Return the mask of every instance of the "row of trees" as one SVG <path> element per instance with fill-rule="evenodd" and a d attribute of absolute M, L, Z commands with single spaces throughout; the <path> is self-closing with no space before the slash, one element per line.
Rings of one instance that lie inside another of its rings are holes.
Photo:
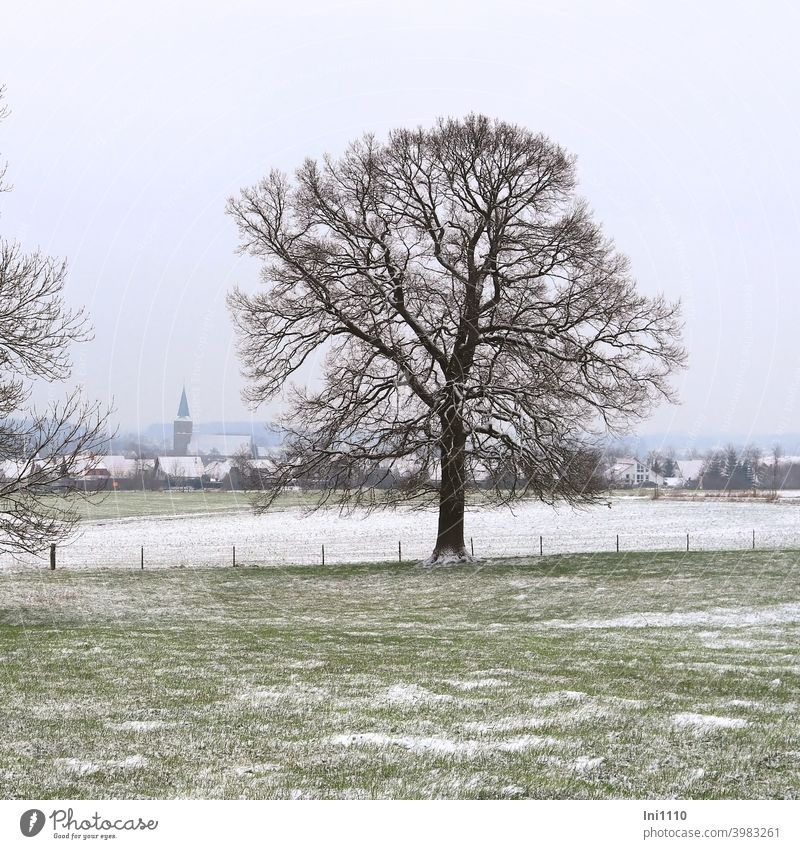
<path fill-rule="evenodd" d="M 765 490 L 800 489 L 800 462 L 784 459 L 780 448 L 766 454 L 756 447 L 739 448 L 730 445 L 704 454 L 695 453 L 692 459 L 701 461 L 700 472 L 685 485 L 708 490 Z M 413 466 L 405 470 L 388 466 L 374 468 L 367 465 L 344 464 L 332 469 L 328 479 L 298 474 L 291 483 L 306 491 L 319 491 L 324 498 L 335 494 L 337 500 L 356 490 L 377 503 L 386 504 L 405 497 L 409 491 L 416 492 L 424 484 L 434 492 L 438 491 L 439 482 L 435 477 L 423 482 L 414 478 Z M 598 451 L 584 453 L 573 460 L 573 475 L 589 497 L 604 492 L 616 485 L 609 470 L 617 458 L 613 452 Z M 248 456 L 240 456 L 234 459 L 227 484 L 230 488 L 267 492 L 275 487 L 274 471 L 257 467 Z M 478 471 L 467 487 L 467 491 L 495 493 L 498 489 L 505 490 L 507 500 L 512 500 L 517 479 L 512 469 L 506 475 L 492 479 L 487 472 L 482 476 Z M 657 475 L 669 478 L 681 477 L 681 462 L 672 451 L 663 452 L 651 451 L 646 456 L 645 465 Z M 278 457 L 277 468 L 281 468 L 282 462 Z"/>
<path fill-rule="evenodd" d="M 757 449 L 738 450 L 735 446 L 730 445 L 723 449 L 711 451 L 705 456 L 702 471 L 702 484 L 704 489 L 715 490 L 739 490 L 752 489 L 758 485 L 758 477 L 760 465 L 760 454 Z"/>
<path fill-rule="evenodd" d="M 742 449 L 729 445 L 723 449 L 708 452 L 704 459 L 703 476 L 703 488 L 708 489 L 747 489 L 752 488 L 775 491 L 783 489 L 800 489 L 800 465 L 795 458 L 786 458 L 782 446 L 776 445 L 766 453 L 754 446 L 748 446 Z"/>

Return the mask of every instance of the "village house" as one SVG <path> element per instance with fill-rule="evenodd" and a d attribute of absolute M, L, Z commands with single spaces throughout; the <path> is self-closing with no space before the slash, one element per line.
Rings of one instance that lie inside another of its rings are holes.
<path fill-rule="evenodd" d="M 649 485 L 664 485 L 664 477 L 651 469 L 647 463 L 635 458 L 621 458 L 609 469 L 609 478 L 612 486 L 631 487 L 639 487 Z"/>
<path fill-rule="evenodd" d="M 202 459 L 197 456 L 158 456 L 155 461 L 153 472 L 154 478 L 163 486 L 170 489 L 177 488 L 185 488 L 198 489 L 202 488 L 205 471 Z"/>

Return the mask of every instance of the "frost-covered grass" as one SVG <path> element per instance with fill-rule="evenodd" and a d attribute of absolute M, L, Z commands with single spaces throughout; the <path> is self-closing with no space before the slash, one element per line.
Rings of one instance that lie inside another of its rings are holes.
<path fill-rule="evenodd" d="M 131 571 L 17 571 L 0 574 L 0 797 L 47 798 L 165 797 L 276 797 L 797 798 L 800 793 L 800 558 L 793 552 L 583 555 L 486 563 L 431 571 L 408 565 Z"/>

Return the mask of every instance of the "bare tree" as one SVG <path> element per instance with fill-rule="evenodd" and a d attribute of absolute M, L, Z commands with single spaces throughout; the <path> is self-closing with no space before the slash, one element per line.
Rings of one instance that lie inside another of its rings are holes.
<path fill-rule="evenodd" d="M 464 542 L 465 493 L 477 479 L 488 479 L 499 502 L 533 495 L 551 504 L 560 498 L 576 505 L 594 499 L 586 462 L 595 458 L 594 435 L 646 415 L 654 401 L 671 397 L 667 376 L 684 362 L 677 305 L 638 294 L 626 259 L 604 235 L 585 202 L 576 197 L 575 159 L 543 135 L 472 114 L 463 120 L 440 119 L 432 129 L 395 130 L 385 144 L 368 135 L 352 144 L 340 159 L 307 160 L 291 179 L 276 171 L 228 203 L 241 235 L 241 250 L 263 260 L 263 290 L 251 295 L 237 288 L 229 296 L 248 385 L 245 397 L 255 406 L 278 395 L 298 368 L 317 352 L 325 352 L 322 388 L 293 387 L 282 425 L 288 435 L 284 457 L 263 508 L 289 480 L 312 476 L 323 483 L 322 502 L 335 486 L 344 504 L 375 504 L 376 489 L 350 483 L 403 468 L 407 485 L 390 491 L 389 501 L 435 499 L 439 507 L 437 540 L 430 562 L 467 558 Z"/>
<path fill-rule="evenodd" d="M 68 394 L 64 401 L 53 404 L 45 411 L 38 411 L 28 404 L 34 380 L 53 382 L 65 380 L 70 374 L 69 345 L 91 338 L 84 313 L 67 309 L 62 296 L 67 266 L 37 252 L 25 254 L 17 244 L 0 239 L 0 457 L 3 461 L 0 479 L 0 552 L 36 552 L 70 534 L 77 519 L 76 500 L 53 497 L 52 491 L 74 489 L 75 478 L 84 470 L 87 457 L 100 453 L 104 445 L 107 416 L 97 405 L 83 401 L 77 389 Z M 7 169 L 0 167 L 0 180 Z"/>

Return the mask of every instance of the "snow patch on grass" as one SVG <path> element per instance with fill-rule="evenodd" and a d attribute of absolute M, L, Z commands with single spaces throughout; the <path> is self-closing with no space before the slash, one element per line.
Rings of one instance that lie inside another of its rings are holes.
<path fill-rule="evenodd" d="M 112 765 L 117 768 L 126 769 L 136 769 L 146 767 L 149 762 L 144 756 L 138 755 L 134 755 L 126 758 L 122 761 L 116 762 L 112 762 Z"/>
<path fill-rule="evenodd" d="M 552 738 L 530 735 L 499 741 L 458 741 L 441 737 L 395 736 L 368 732 L 356 734 L 339 734 L 328 739 L 331 744 L 344 746 L 361 745 L 369 745 L 381 747 L 395 746 L 415 752 L 472 756 L 490 752 L 505 751 L 509 752 L 554 745 L 558 745 L 558 741 Z"/>
<path fill-rule="evenodd" d="M 762 647 L 768 647 L 772 644 L 757 640 L 729 637 L 725 637 L 716 632 L 700 632 L 698 637 L 704 646 L 709 648 L 716 649 L 738 648 L 751 649 Z"/>
<path fill-rule="evenodd" d="M 705 769 L 701 768 L 696 768 L 690 772 L 687 778 L 686 785 L 689 786 L 700 780 L 704 778 L 705 774 Z"/>
<path fill-rule="evenodd" d="M 740 707 L 758 709 L 764 709 L 762 703 L 751 700 L 741 699 L 732 699 L 725 702 L 726 706 L 736 707 Z"/>
<path fill-rule="evenodd" d="M 119 723 L 110 723 L 107 727 L 112 730 L 117 731 L 128 731 L 147 732 L 169 727 L 168 723 L 159 720 L 149 721 L 131 721 L 133 720 Z"/>
<path fill-rule="evenodd" d="M 675 725 L 685 727 L 710 728 L 743 728 L 747 726 L 747 721 L 743 719 L 702 714 L 692 713 L 680 713 L 673 716 L 672 720 Z"/>
<path fill-rule="evenodd" d="M 103 765 L 88 761 L 82 761 L 77 758 L 64 758 L 55 760 L 55 766 L 68 772 L 79 776 L 90 775 L 103 770 Z"/>
<path fill-rule="evenodd" d="M 447 683 L 456 688 L 464 691 L 468 691 L 478 689 L 504 687 L 508 686 L 508 682 L 495 678 L 486 678 L 475 680 L 458 680 L 448 679 Z"/>
<path fill-rule="evenodd" d="M 505 786 L 501 790 L 501 796 L 508 798 L 517 798 L 525 795 L 526 793 L 525 789 L 519 785 L 515 784 Z"/>
<path fill-rule="evenodd" d="M 573 762 L 573 767 L 576 771 L 583 772 L 589 772 L 597 769 L 604 763 L 605 759 L 604 757 L 598 757 L 580 756 Z"/>
<path fill-rule="evenodd" d="M 399 683 L 389 688 L 385 695 L 384 700 L 394 704 L 418 704 L 447 701 L 453 701 L 453 697 L 449 695 L 434 693 L 416 684 Z"/>
<path fill-rule="evenodd" d="M 564 704 L 570 702 L 580 701 L 586 698 L 587 694 L 579 691 L 555 691 L 536 697 L 530 700 L 531 704 L 537 707 L 545 707 Z"/>
<path fill-rule="evenodd" d="M 55 761 L 55 766 L 68 772 L 82 777 L 96 773 L 112 770 L 131 770 L 146 767 L 149 763 L 147 759 L 140 755 L 133 755 L 119 761 L 108 761 L 98 762 L 84 761 L 77 758 L 62 758 Z"/>

